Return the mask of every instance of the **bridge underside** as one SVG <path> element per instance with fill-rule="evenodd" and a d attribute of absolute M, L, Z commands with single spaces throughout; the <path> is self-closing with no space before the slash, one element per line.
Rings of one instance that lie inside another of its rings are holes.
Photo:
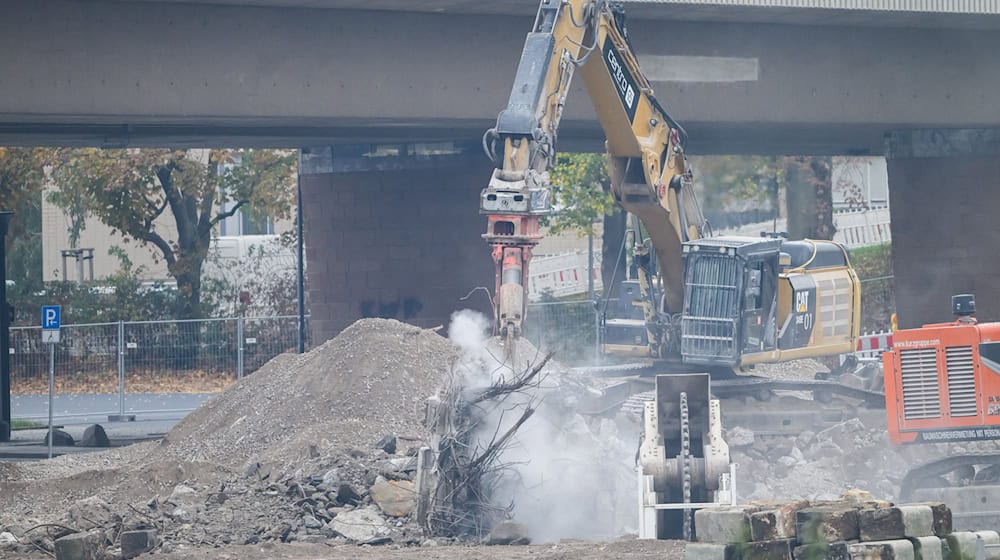
<path fill-rule="evenodd" d="M 412 13 L 185 3 L 40 0 L 7 4 L 0 22 L 0 145 L 306 147 L 369 144 L 447 142 L 474 146 L 506 102 L 535 1 L 511 0 L 509 14 Z M 887 133 L 898 148 L 900 130 L 937 129 L 948 149 L 891 152 L 890 170 L 899 310 L 904 326 L 940 318 L 953 291 L 978 291 L 984 318 L 996 318 L 1000 273 L 987 256 L 1000 239 L 987 208 L 996 207 L 997 155 L 986 135 L 969 137 L 966 128 L 1000 128 L 996 91 L 1000 91 L 1000 37 L 994 17 L 932 17 L 906 24 L 907 18 L 814 21 L 702 21 L 674 13 L 679 21 L 662 21 L 648 15 L 630 22 L 630 36 L 660 100 L 689 131 L 691 154 L 882 154 Z M 319 341 L 364 315 L 392 316 L 431 326 L 446 321 L 449 311 L 470 304 L 459 299 L 474 287 L 491 285 L 492 264 L 482 240 L 477 195 L 490 174 L 487 162 L 477 150 L 465 150 L 437 168 L 367 167 L 357 160 L 304 171 L 310 302 Z M 561 150 L 601 151 L 603 138 L 581 86 L 571 91 L 560 139 Z"/>

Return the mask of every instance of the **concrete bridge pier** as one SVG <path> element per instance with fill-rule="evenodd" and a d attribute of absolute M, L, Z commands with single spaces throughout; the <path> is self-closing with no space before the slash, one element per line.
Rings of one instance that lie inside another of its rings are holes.
<path fill-rule="evenodd" d="M 926 323 L 951 321 L 950 296 L 959 293 L 976 294 L 979 319 L 986 321 L 1000 321 L 1000 221 L 1000 129 L 926 129 L 894 132 L 887 135 L 887 155 L 891 213 L 896 303 L 900 328 L 914 328 Z"/>
<path fill-rule="evenodd" d="M 487 244 L 480 238 L 487 220 L 478 213 L 480 191 L 490 177 L 492 166 L 478 147 L 444 143 L 428 145 L 390 145 L 340 146 L 302 149 L 302 182 L 307 284 L 313 343 L 320 344 L 364 316 L 392 318 L 425 327 L 447 326 L 452 311 L 468 308 L 490 313 L 489 296 L 479 291 L 464 301 L 460 300 L 476 287 L 493 288 L 493 265 Z"/>

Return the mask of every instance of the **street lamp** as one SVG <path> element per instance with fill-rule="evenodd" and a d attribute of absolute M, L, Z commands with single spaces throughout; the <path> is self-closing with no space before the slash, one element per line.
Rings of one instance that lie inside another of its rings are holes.
<path fill-rule="evenodd" d="M 9 349 L 10 308 L 7 302 L 6 285 L 6 238 L 9 222 L 14 212 L 0 211 L 0 441 L 10 441 L 11 435 L 11 385 Z"/>

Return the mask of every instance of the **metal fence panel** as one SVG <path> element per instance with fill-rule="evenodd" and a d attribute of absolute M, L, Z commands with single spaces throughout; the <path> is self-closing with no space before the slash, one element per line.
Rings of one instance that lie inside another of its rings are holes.
<path fill-rule="evenodd" d="M 526 318 L 524 335 L 537 347 L 543 351 L 555 353 L 554 359 L 566 365 L 585 365 L 595 363 L 597 348 L 597 338 L 596 311 L 592 302 L 586 300 L 578 301 L 552 302 L 529 304 Z"/>
<path fill-rule="evenodd" d="M 68 418 L 146 412 L 185 412 L 191 408 L 164 410 L 159 401 L 194 403 L 181 406 L 192 407 L 202 399 L 149 398 L 177 393 L 199 393 L 219 391 L 237 378 L 251 373 L 279 354 L 297 351 L 298 318 L 293 316 L 278 317 L 226 318 L 185 321 L 146 321 L 62 326 L 60 343 L 55 346 L 56 418 Z M 42 342 L 41 327 L 11 327 L 11 377 L 16 416 L 28 419 L 41 418 L 38 399 L 48 393 L 49 346 Z M 306 348 L 310 346 L 307 329 Z"/>

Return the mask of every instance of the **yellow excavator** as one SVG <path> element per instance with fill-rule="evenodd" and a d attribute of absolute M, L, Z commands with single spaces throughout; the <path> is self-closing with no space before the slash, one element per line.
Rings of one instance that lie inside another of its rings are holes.
<path fill-rule="evenodd" d="M 739 368 L 759 363 L 844 354 L 855 351 L 860 315 L 860 288 L 845 247 L 831 241 L 793 241 L 777 238 L 712 237 L 692 189 L 692 173 L 684 153 L 686 134 L 655 98 L 627 38 L 623 10 L 614 3 L 589 0 L 542 0 L 532 32 L 528 34 L 507 107 L 484 137 L 485 149 L 497 167 L 482 194 L 481 211 L 489 220 L 484 239 L 490 244 L 496 268 L 495 316 L 497 333 L 506 337 L 520 337 L 527 310 L 527 280 L 532 251 L 540 239 L 540 220 L 552 207 L 548 172 L 554 160 L 559 124 L 574 73 L 579 70 L 605 134 L 612 196 L 632 218 L 637 281 L 630 306 L 641 314 L 606 320 L 603 349 L 610 354 L 656 359 L 684 369 Z"/>
<path fill-rule="evenodd" d="M 655 400 L 644 407 L 644 434 L 640 450 L 643 537 L 666 536 L 682 525 L 685 537 L 691 537 L 690 509 L 732 497 L 728 449 L 722 440 L 718 400 L 732 380 L 715 382 L 705 371 L 724 378 L 755 364 L 852 353 L 856 348 L 860 316 L 860 286 L 844 246 L 828 241 L 790 241 L 776 237 L 712 237 L 692 189 L 692 173 L 685 155 L 686 132 L 658 102 L 630 44 L 621 4 L 590 0 L 541 0 L 534 25 L 526 39 L 507 107 L 483 137 L 484 150 L 497 166 L 481 196 L 480 211 L 488 217 L 484 238 L 491 247 L 496 269 L 495 330 L 511 342 L 522 334 L 527 315 L 527 281 L 532 252 L 541 238 L 540 219 L 552 210 L 549 170 L 554 162 L 560 121 L 574 74 L 579 71 L 605 135 L 612 196 L 631 217 L 636 280 L 624 290 L 626 316 L 605 319 L 603 345 L 606 353 L 651 361 L 656 378 Z M 769 380 L 756 379 L 750 388 L 766 387 Z"/>

